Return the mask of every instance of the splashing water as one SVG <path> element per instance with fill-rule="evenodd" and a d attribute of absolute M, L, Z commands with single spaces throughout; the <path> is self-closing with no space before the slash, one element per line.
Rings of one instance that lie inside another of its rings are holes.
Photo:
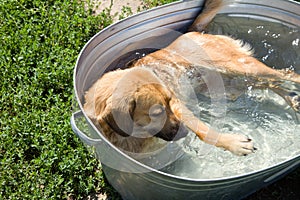
<path fill-rule="evenodd" d="M 254 141 L 255 146 L 258 150 L 254 153 L 247 156 L 236 156 L 227 151 L 205 144 L 201 141 L 191 132 L 184 141 L 179 141 L 179 145 L 183 146 L 185 153 L 183 157 L 161 170 L 167 173 L 183 177 L 209 179 L 239 175 L 259 170 L 276 165 L 280 162 L 285 161 L 300 154 L 300 114 L 295 113 L 285 102 L 281 97 L 269 90 L 254 90 L 250 87 L 235 101 L 228 101 L 226 116 L 220 120 L 211 110 L 210 100 L 200 95 L 198 99 L 198 105 L 192 107 L 196 114 L 204 121 L 209 124 L 212 119 L 222 121 L 222 126 L 218 127 L 213 127 L 221 132 L 228 133 L 239 133 L 247 135 Z M 243 40 L 253 46 L 256 52 L 254 56 L 269 66 L 276 69 L 290 69 L 300 74 L 300 50 L 299 41 L 300 35 L 299 28 L 291 27 L 279 23 L 262 21 L 255 19 L 233 17 L 229 18 L 220 14 L 209 27 L 211 33 L 230 35 L 235 38 Z M 287 82 L 285 87 L 291 88 L 300 95 L 300 85 L 298 85 Z M 240 27 L 236 30 L 232 30 L 232 27 Z"/>

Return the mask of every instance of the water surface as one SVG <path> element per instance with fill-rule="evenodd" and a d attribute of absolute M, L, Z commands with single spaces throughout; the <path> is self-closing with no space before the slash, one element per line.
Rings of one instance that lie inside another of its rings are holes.
<path fill-rule="evenodd" d="M 199 118 L 209 124 L 213 122 L 214 128 L 221 132 L 232 133 L 241 133 L 249 136 L 253 141 L 258 150 L 254 153 L 247 156 L 236 156 L 226 151 L 205 144 L 201 141 L 192 133 L 183 141 L 178 144 L 182 146 L 186 154 L 169 166 L 165 167 L 162 171 L 179 176 L 193 178 L 218 178 L 238 175 L 266 168 L 287 160 L 300 154 L 300 115 L 288 106 L 282 98 L 270 90 L 255 90 L 251 87 L 246 87 L 244 93 L 235 101 L 226 101 L 226 112 L 219 116 L 215 108 L 210 99 L 200 94 L 197 94 L 197 105 L 191 102 L 189 106 Z M 259 60 L 271 67 L 277 69 L 288 69 L 300 73 L 300 35 L 299 28 L 292 27 L 276 22 L 268 22 L 254 19 L 235 17 L 228 17 L 224 15 L 218 15 L 209 28 L 210 33 L 230 35 L 234 38 L 243 40 L 251 45 L 254 49 L 254 56 Z M 286 82 L 284 86 L 300 94 L 300 85 Z"/>

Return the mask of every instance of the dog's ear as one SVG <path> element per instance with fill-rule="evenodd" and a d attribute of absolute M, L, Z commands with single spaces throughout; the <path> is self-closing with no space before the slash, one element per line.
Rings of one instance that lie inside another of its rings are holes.
<path fill-rule="evenodd" d="M 85 99 L 84 110 L 89 118 L 93 120 L 97 119 L 96 118 L 95 111 L 95 85 L 97 84 L 94 84 L 85 94 Z"/>
<path fill-rule="evenodd" d="M 124 137 L 130 136 L 133 130 L 133 114 L 135 107 L 135 101 L 133 97 L 124 97 L 122 98 L 114 97 L 114 95 L 112 96 L 106 100 L 105 106 L 102 112 L 97 113 L 97 120 L 101 125 L 101 122 L 105 122 L 110 128 L 120 135 Z M 102 105 L 96 104 L 97 105 L 101 106 Z"/>

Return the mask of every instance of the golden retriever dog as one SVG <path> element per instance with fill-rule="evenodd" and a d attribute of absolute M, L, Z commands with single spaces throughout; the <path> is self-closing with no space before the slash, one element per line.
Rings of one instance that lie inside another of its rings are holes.
<path fill-rule="evenodd" d="M 202 32 L 224 3 L 220 0 L 207 0 L 205 4 L 204 9 L 191 26 L 188 32 L 179 37 L 168 46 L 145 56 L 134 62 L 129 68 L 112 71 L 105 74 L 86 92 L 84 109 L 86 113 L 99 128 L 112 144 L 125 151 L 136 153 L 147 152 L 154 146 L 164 145 L 162 141 L 172 141 L 177 140 L 185 136 L 189 130 L 193 132 L 203 141 L 229 151 L 237 155 L 246 155 L 254 152 L 255 148 L 251 139 L 241 133 L 219 133 L 196 117 L 187 107 L 180 95 L 180 83 L 181 77 L 187 77 L 191 80 L 196 92 L 204 92 L 208 90 L 209 85 L 214 85 L 220 73 L 225 84 L 229 84 L 234 77 L 246 77 L 252 87 L 261 89 L 268 88 L 284 98 L 289 105 L 298 113 L 300 106 L 300 97 L 294 92 L 279 86 L 285 81 L 300 83 L 300 75 L 290 71 L 272 69 L 253 57 L 250 46 L 240 41 L 227 36 L 206 34 Z M 232 93 L 226 90 L 226 98 L 235 99 L 239 93 Z M 216 90 L 216 95 L 223 92 L 217 86 L 213 86 Z M 190 78 L 189 74 L 194 74 Z"/>

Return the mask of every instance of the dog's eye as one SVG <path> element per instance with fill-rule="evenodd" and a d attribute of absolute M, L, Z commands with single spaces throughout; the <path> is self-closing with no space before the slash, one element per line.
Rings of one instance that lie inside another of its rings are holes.
<path fill-rule="evenodd" d="M 149 111 L 150 118 L 151 117 L 157 117 L 163 114 L 165 110 L 165 108 L 161 105 L 155 105 L 151 107 Z"/>

